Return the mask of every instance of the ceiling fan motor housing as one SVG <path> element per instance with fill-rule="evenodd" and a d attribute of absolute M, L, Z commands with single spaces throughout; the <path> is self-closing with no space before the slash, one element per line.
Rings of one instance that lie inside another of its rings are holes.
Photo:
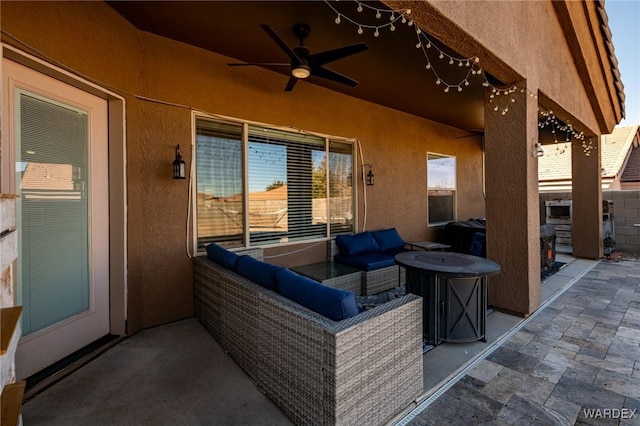
<path fill-rule="evenodd" d="M 293 33 L 300 39 L 300 44 L 303 45 L 303 41 L 310 33 L 310 27 L 308 24 L 302 23 L 297 23 L 299 24 L 294 24 L 292 28 L 293 29 Z"/>

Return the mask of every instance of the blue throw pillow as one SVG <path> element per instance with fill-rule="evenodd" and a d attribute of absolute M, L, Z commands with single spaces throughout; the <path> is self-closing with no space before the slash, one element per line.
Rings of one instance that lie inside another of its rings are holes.
<path fill-rule="evenodd" d="M 279 293 L 285 297 L 309 309 L 335 321 L 339 321 L 357 315 L 359 311 L 356 304 L 355 295 L 350 292 L 326 286 L 308 278 L 297 274 L 287 269 L 276 272 Z"/>
<path fill-rule="evenodd" d="M 363 254 L 378 252 L 380 251 L 380 247 L 369 231 L 351 235 L 338 235 L 336 238 L 336 244 L 339 249 L 341 255 L 352 256 Z"/>
<path fill-rule="evenodd" d="M 400 249 L 404 247 L 405 243 L 401 236 L 399 234 L 396 228 L 391 228 L 384 230 L 374 231 L 371 233 L 373 237 L 379 246 L 382 251 L 395 250 Z"/>
<path fill-rule="evenodd" d="M 281 266 L 274 265 L 263 262 L 247 255 L 243 255 L 238 257 L 237 266 L 237 272 L 244 277 L 270 290 L 277 291 L 275 273 L 285 268 Z"/>
<path fill-rule="evenodd" d="M 212 243 L 206 246 L 207 257 L 211 260 L 228 269 L 235 271 L 236 269 L 237 261 L 239 256 L 235 253 L 228 250 L 214 243 Z"/>

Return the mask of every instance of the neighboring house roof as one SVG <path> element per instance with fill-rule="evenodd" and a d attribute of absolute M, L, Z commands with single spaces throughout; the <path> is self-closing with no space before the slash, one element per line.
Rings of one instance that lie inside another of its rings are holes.
<path fill-rule="evenodd" d="M 630 170 L 637 170 L 638 180 L 640 180 L 640 151 L 635 154 L 637 158 L 632 161 L 629 155 L 633 147 L 638 145 L 638 139 L 639 126 L 616 127 L 611 134 L 601 136 L 601 158 L 602 186 L 605 190 L 616 178 L 621 175 L 626 163 Z M 571 143 L 565 142 L 552 145 L 544 145 L 545 156 L 539 158 L 538 171 L 539 187 L 540 191 L 566 191 L 571 189 L 572 172 L 571 167 Z M 573 149 L 580 149 L 579 145 Z"/>
<path fill-rule="evenodd" d="M 288 184 L 283 185 L 278 187 L 270 190 L 264 191 L 254 191 L 249 193 L 249 201 L 278 201 L 287 200 L 288 194 Z M 243 197 L 243 193 L 239 193 L 226 197 L 211 197 L 217 199 L 221 199 L 228 202 L 237 201 L 242 201 Z"/>
<path fill-rule="evenodd" d="M 620 180 L 623 182 L 640 182 L 640 146 L 634 144 L 621 177 Z"/>
<path fill-rule="evenodd" d="M 68 164 L 40 163 L 28 162 L 26 166 L 25 170 L 20 182 L 20 187 L 23 191 L 27 190 L 74 191 L 74 183 L 72 177 L 72 165 Z"/>
<path fill-rule="evenodd" d="M 631 126 L 627 127 L 619 127 L 615 128 L 612 134 L 602 136 L 601 144 L 602 148 L 601 157 L 601 166 L 603 170 L 603 177 L 614 177 L 622 172 L 623 167 L 630 151 L 634 138 L 638 131 L 638 126 Z"/>
<path fill-rule="evenodd" d="M 571 167 L 571 144 L 566 142 L 556 144 L 543 146 L 544 155 L 538 159 L 538 181 L 544 181 L 560 180 L 571 179 L 572 174 Z"/>

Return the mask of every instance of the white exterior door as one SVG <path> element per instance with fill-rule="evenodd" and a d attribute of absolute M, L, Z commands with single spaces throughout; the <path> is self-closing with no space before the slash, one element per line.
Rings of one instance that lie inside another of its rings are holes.
<path fill-rule="evenodd" d="M 17 275 L 16 304 L 23 306 L 22 335 L 16 354 L 16 373 L 18 380 L 27 377 L 109 333 L 108 109 L 107 101 L 4 58 L 3 63 L 3 129 L 2 150 L 2 191 L 19 195 L 16 212 L 19 244 Z"/>

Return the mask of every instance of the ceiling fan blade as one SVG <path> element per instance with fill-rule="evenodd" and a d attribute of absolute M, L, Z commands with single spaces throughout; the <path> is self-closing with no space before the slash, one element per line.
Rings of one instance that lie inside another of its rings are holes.
<path fill-rule="evenodd" d="M 292 66 L 288 63 L 229 63 L 226 65 L 231 66 L 285 66 L 289 67 Z"/>
<path fill-rule="evenodd" d="M 358 43 L 310 55 L 309 61 L 315 65 L 323 65 L 330 62 L 364 51 L 368 49 L 367 43 Z"/>
<path fill-rule="evenodd" d="M 276 43 L 291 59 L 297 61 L 297 63 L 303 63 L 298 56 L 284 41 L 270 26 L 265 24 L 261 24 L 260 26 Z"/>
<path fill-rule="evenodd" d="M 298 78 L 291 76 L 285 88 L 286 93 L 287 92 L 292 91 L 294 87 L 298 80 Z"/>
<path fill-rule="evenodd" d="M 359 84 L 357 81 L 337 72 L 330 70 L 321 66 L 313 69 L 312 75 L 341 83 L 347 85 L 354 87 Z"/>

